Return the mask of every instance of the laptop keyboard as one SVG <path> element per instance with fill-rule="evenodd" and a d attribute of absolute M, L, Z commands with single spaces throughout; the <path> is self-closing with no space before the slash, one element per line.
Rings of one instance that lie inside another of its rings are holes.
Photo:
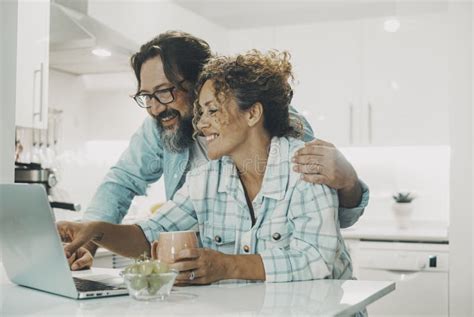
<path fill-rule="evenodd" d="M 78 278 L 74 277 L 74 282 L 77 290 L 81 292 L 97 291 L 122 289 L 125 287 L 115 286 L 111 286 L 100 282 L 83 279 Z"/>

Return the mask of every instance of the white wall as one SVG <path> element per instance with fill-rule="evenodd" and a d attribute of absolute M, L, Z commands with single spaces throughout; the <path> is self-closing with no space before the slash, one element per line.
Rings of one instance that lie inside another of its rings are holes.
<path fill-rule="evenodd" d="M 474 109 L 474 5 L 471 5 L 471 71 L 471 87 L 472 85 L 471 94 L 471 109 Z M 471 204 L 471 212 L 474 213 L 474 162 L 471 163 L 472 171 L 472 180 L 471 182 L 472 186 L 471 199 L 472 197 Z M 472 216 L 471 236 L 472 240 L 471 251 L 471 256 L 474 257 L 474 216 Z M 474 303 L 474 269 L 474 265 L 472 265 L 472 270 L 471 274 L 472 278 L 471 285 L 472 285 L 471 292 L 471 303 Z M 471 125 L 472 133 L 472 137 L 471 139 L 474 143 L 474 126 L 473 128 L 474 120 L 474 110 L 472 110 Z M 474 146 L 472 146 L 472 157 L 474 160 Z M 474 304 L 472 304 L 471 310 L 474 314 Z"/>
<path fill-rule="evenodd" d="M 125 73 L 77 76 L 55 71 L 50 71 L 50 108 L 62 110 L 59 123 L 59 139 L 57 167 L 58 167 L 59 182 L 56 188 L 56 199 L 62 199 L 82 204 L 84 210 L 108 169 L 112 165 L 118 160 L 119 156 L 127 146 L 131 136 L 142 123 L 147 114 L 145 110 L 138 107 L 129 96 L 135 89 L 135 84 L 132 73 Z"/>
<path fill-rule="evenodd" d="M 16 46 L 17 4 L 14 2 L 7 2 L 1 1 L 0 6 L 0 87 L 0 179 L 0 183 L 13 183 L 14 177 L 14 173 L 15 121 L 16 67 Z"/>
<path fill-rule="evenodd" d="M 472 72 L 472 27 L 471 4 L 466 2 L 452 2 L 450 9 L 450 20 L 448 25 L 457 36 L 450 39 L 449 43 L 445 43 L 450 47 L 450 122 L 452 157 L 451 173 L 450 234 L 450 261 L 449 278 L 450 316 L 472 316 L 472 284 L 473 280 L 472 271 L 473 266 L 472 257 L 472 217 L 473 210 L 472 193 L 473 186 L 472 177 L 473 142 L 472 133 Z"/>

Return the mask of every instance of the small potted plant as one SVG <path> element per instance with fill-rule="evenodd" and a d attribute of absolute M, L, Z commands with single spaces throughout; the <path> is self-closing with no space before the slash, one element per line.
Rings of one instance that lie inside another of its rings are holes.
<path fill-rule="evenodd" d="M 410 216 L 413 210 L 413 206 L 412 202 L 415 197 L 412 193 L 408 192 L 399 192 L 392 196 L 394 200 L 393 209 L 397 223 L 399 228 L 404 229 L 408 228 L 410 223 Z"/>

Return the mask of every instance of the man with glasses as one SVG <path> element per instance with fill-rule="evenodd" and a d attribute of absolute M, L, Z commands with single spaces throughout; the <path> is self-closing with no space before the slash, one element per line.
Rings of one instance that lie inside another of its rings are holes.
<path fill-rule="evenodd" d="M 207 147 L 205 138 L 198 136 L 194 139 L 192 121 L 193 115 L 194 87 L 203 66 L 211 55 L 210 47 L 205 41 L 183 32 L 170 31 L 161 34 L 149 42 L 141 46 L 140 51 L 132 56 L 131 63 L 138 82 L 138 91 L 133 97 L 139 107 L 146 109 L 150 116 L 132 137 L 129 146 L 121 156 L 116 165 L 111 168 L 97 191 L 84 215 L 84 221 L 104 221 L 119 224 L 126 214 L 133 198 L 137 195 L 144 195 L 149 185 L 164 177 L 166 197 L 170 199 L 183 184 L 188 170 L 207 162 Z M 304 140 L 309 143 L 298 152 L 294 159 L 296 171 L 301 172 L 302 178 L 313 183 L 322 183 L 337 189 L 340 203 L 339 220 L 341 227 L 349 227 L 358 220 L 368 202 L 368 189 L 358 178 L 354 169 L 334 146 L 322 140 L 315 140 L 310 125 L 292 108 L 290 114 L 299 118 L 304 124 Z M 96 247 L 93 243 L 86 248 L 82 248 L 69 258 L 71 269 L 75 270 L 91 266 Z"/>

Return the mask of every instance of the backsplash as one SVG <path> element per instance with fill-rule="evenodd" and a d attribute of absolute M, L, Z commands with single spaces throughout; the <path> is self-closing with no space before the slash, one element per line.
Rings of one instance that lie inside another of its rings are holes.
<path fill-rule="evenodd" d="M 370 191 L 370 201 L 364 215 L 360 220 L 360 224 L 383 223 L 390 223 L 394 221 L 392 209 L 393 200 L 392 195 L 397 191 L 411 192 L 415 194 L 414 209 L 412 216 L 414 222 L 449 224 L 449 170 L 450 150 L 449 146 L 417 146 L 415 147 L 380 147 L 342 148 L 341 150 L 355 167 L 361 179 L 368 184 Z M 64 152 L 59 158 L 61 169 L 61 188 L 67 188 L 71 195 L 78 198 L 84 206 L 88 203 L 109 167 L 115 163 L 122 151 L 126 148 L 128 141 L 97 140 L 87 142 L 81 150 Z M 150 186 L 147 197 L 136 197 L 132 205 L 130 213 L 133 217 L 146 215 L 153 204 L 165 201 L 164 184 L 162 180 Z M 91 175 L 85 178 L 80 175 Z"/>
<path fill-rule="evenodd" d="M 449 224 L 449 180 L 450 146 L 400 146 L 398 147 L 360 147 L 342 148 L 341 150 L 356 169 L 360 178 L 367 183 L 370 189 L 370 200 L 369 205 L 359 223 L 383 223 L 395 221 L 391 207 L 394 201 L 392 195 L 399 191 L 415 193 L 416 198 L 413 202 L 414 208 L 412 219 L 418 221 Z"/>

